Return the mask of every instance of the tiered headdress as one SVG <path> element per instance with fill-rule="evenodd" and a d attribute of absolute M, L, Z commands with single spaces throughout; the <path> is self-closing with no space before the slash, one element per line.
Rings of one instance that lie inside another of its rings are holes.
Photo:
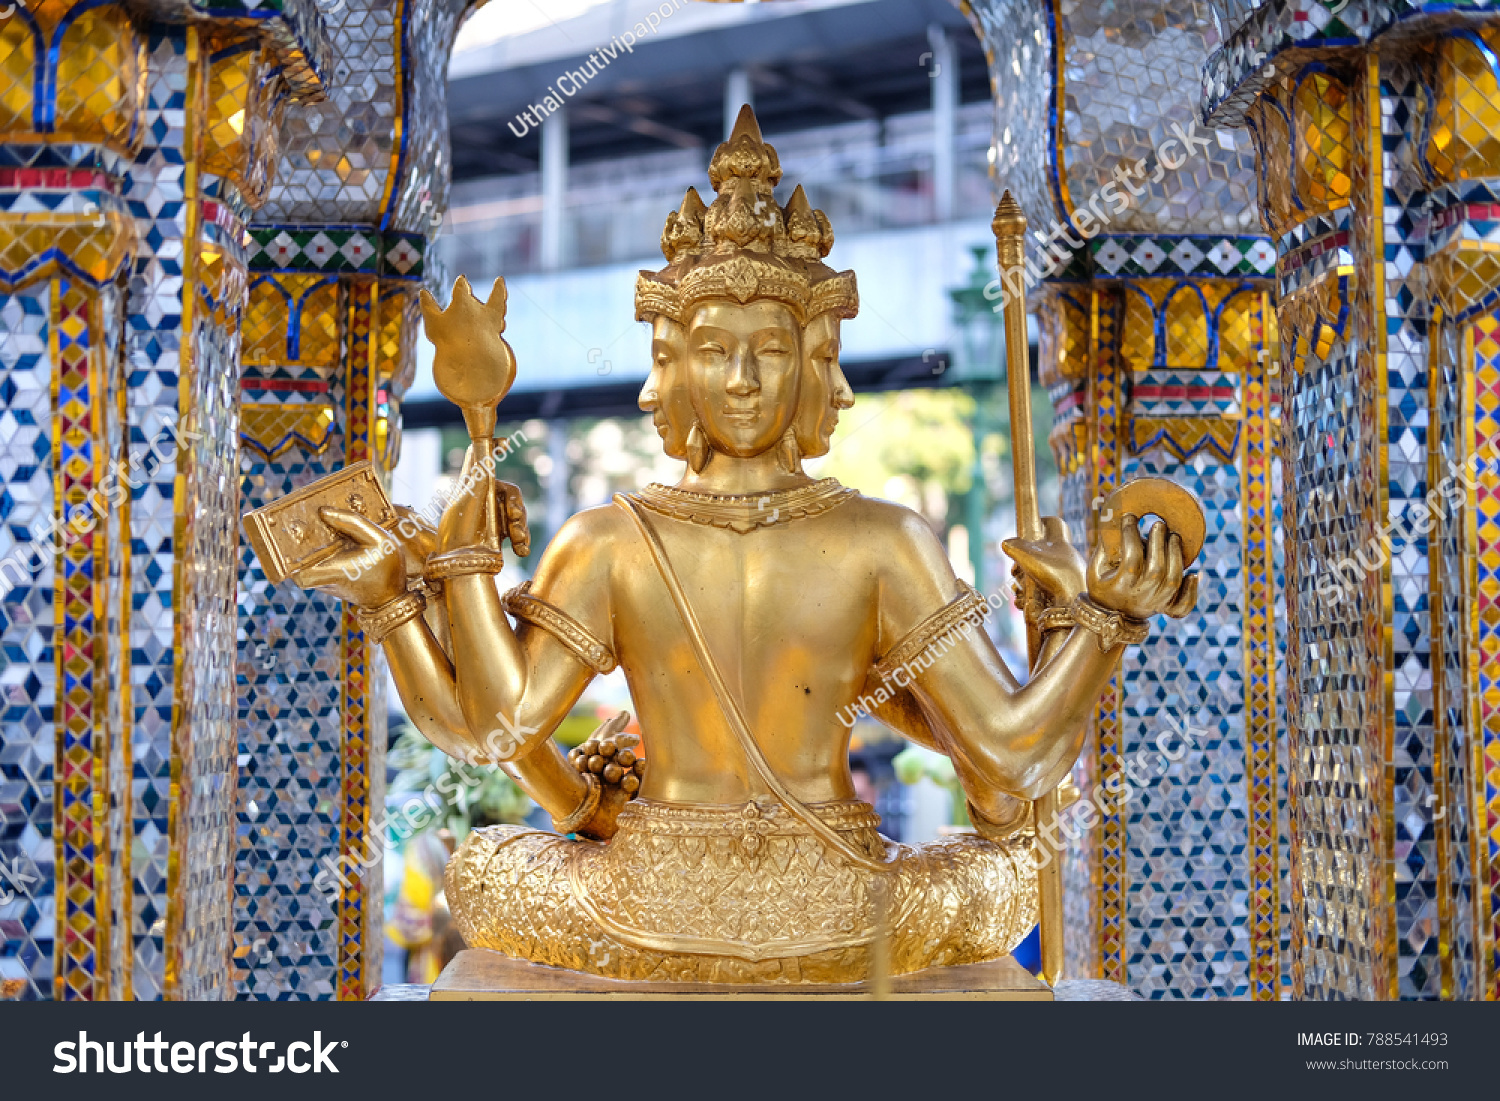
<path fill-rule="evenodd" d="M 830 251 L 835 237 L 825 213 L 812 209 L 800 185 L 783 208 L 776 203 L 772 192 L 782 175 L 776 151 L 764 142 L 751 107 L 744 106 L 729 139 L 716 149 L 708 173 L 717 197 L 708 208 L 690 187 L 679 210 L 668 215 L 660 244 L 669 265 L 659 272 L 639 272 L 636 289 L 636 318 L 646 321 L 661 313 L 685 324 L 697 304 L 710 298 L 726 298 L 742 303 L 769 298 L 789 306 L 801 322 L 830 311 L 845 319 L 854 317 L 859 307 L 854 272 L 836 272 L 820 261 Z"/>

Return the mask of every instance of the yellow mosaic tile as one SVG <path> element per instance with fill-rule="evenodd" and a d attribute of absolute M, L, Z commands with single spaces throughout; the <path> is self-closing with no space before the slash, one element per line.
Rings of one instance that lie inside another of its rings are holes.
<path fill-rule="evenodd" d="M 145 44 L 133 21 L 121 6 L 93 7 L 81 13 L 66 30 L 58 47 L 45 55 L 46 63 L 57 65 L 48 85 L 57 88 L 54 132 L 78 139 L 98 140 L 123 150 L 133 150 L 139 143 L 139 126 L 146 80 Z"/>
<path fill-rule="evenodd" d="M 253 207 L 261 206 L 271 185 L 277 150 L 277 141 L 286 97 L 275 54 L 251 37 L 216 39 L 210 56 L 203 161 L 203 171 L 231 180 Z"/>
<path fill-rule="evenodd" d="M 123 211 L 111 210 L 89 214 L 62 211 L 0 214 L 0 272 L 18 273 L 20 277 L 13 286 L 0 279 L 0 288 L 10 289 L 49 276 L 64 259 L 93 282 L 103 282 L 113 277 L 133 248 L 136 240 L 135 223 Z"/>
<path fill-rule="evenodd" d="M 36 76 L 36 43 L 33 35 L 22 19 L 9 19 L 0 24 L 0 131 L 7 134 L 30 131 L 33 124 L 34 95 Z"/>
<path fill-rule="evenodd" d="M 307 454 L 322 454 L 330 445 L 336 410 L 327 403 L 293 405 L 276 403 L 248 403 L 241 406 L 240 425 L 242 443 L 251 447 L 267 460 L 273 460 L 300 446 Z"/>
<path fill-rule="evenodd" d="M 1293 98 L 1297 158 L 1294 167 L 1294 187 L 1306 214 L 1325 213 L 1348 204 L 1352 187 L 1351 164 L 1353 155 L 1351 109 L 1347 87 L 1329 73 L 1311 72 L 1303 78 Z"/>
<path fill-rule="evenodd" d="M 1500 50 L 1500 29 L 1481 25 L 1473 30 L 1439 39 L 1435 55 L 1435 94 L 1430 135 L 1426 145 L 1426 159 L 1436 177 L 1444 182 L 1500 175 L 1500 91 L 1495 66 L 1495 53 Z"/>
<path fill-rule="evenodd" d="M 258 366 L 304 366 L 334 369 L 340 363 L 339 286 L 334 277 L 306 274 L 278 274 L 256 278 L 250 285 L 242 333 L 244 364 Z"/>

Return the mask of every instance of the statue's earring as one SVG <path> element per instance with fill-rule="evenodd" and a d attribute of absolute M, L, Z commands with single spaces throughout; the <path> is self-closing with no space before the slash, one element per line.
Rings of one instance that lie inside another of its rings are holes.
<path fill-rule="evenodd" d="M 701 473 L 708 463 L 711 455 L 711 450 L 701 424 L 695 419 L 687 437 L 686 443 L 687 455 L 690 466 L 695 473 Z"/>
<path fill-rule="evenodd" d="M 792 474 L 802 473 L 800 449 L 793 428 L 788 428 L 782 437 L 778 445 L 777 454 L 778 463 L 785 473 Z"/>

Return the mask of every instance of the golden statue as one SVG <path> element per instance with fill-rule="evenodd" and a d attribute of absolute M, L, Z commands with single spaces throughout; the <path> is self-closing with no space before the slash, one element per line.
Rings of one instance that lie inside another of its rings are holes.
<path fill-rule="evenodd" d="M 803 473 L 802 458 L 823 454 L 852 393 L 839 365 L 840 322 L 858 311 L 855 278 L 823 265 L 834 237 L 799 187 L 783 208 L 772 197 L 781 169 L 748 107 L 710 164 L 711 207 L 690 189 L 662 235 L 668 267 L 637 280 L 637 316 L 652 325 L 652 369 L 640 397 L 672 455 L 688 465 L 676 487 L 656 485 L 572 517 L 547 548 L 533 579 L 501 596 L 502 540 L 527 541 L 518 491 L 494 480 L 495 406 L 515 377 L 514 357 L 504 341 L 504 283 L 481 305 L 461 278 L 448 311 L 422 298 L 439 387 L 462 408 L 473 441 L 457 493 L 434 532 L 387 510 L 323 507 L 318 515 L 338 538 L 292 576 L 356 604 L 369 638 L 382 642 L 409 718 L 441 750 L 468 761 L 498 761 L 554 819 L 557 834 L 506 825 L 473 831 L 446 868 L 447 902 L 467 944 L 542 964 L 621 979 L 721 983 L 845 983 L 869 978 L 877 934 L 891 974 L 1003 957 L 1036 922 L 1038 894 L 1030 804 L 1058 787 L 1079 753 L 1087 722 L 1127 642 L 1143 639 L 1151 615 L 1186 613 L 1196 598 L 1196 577 L 1185 574 L 1182 534 L 1157 522 L 1143 541 L 1133 515 L 1086 569 L 1060 520 L 1038 521 L 1039 535 L 1005 544 L 1033 593 L 1027 604 L 1041 642 L 1030 681 L 1020 686 L 977 623 L 986 601 L 957 578 L 936 536 L 917 513 Z M 849 726 L 837 716 L 862 703 L 882 722 L 953 761 L 978 832 L 905 846 L 882 838 L 872 806 L 856 800 L 848 766 Z M 550 737 L 594 677 L 620 665 L 628 682 L 645 744 L 638 751 L 620 716 L 567 757 Z"/>

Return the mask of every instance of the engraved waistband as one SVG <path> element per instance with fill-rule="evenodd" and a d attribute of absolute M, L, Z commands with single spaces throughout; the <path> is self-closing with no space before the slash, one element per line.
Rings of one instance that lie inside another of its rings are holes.
<path fill-rule="evenodd" d="M 621 830 L 633 829 L 644 832 L 685 836 L 742 836 L 748 828 L 765 835 L 808 835 L 812 832 L 772 797 L 764 797 L 741 805 L 674 804 L 638 798 L 626 804 L 617 820 Z M 835 830 L 876 829 L 882 820 L 870 804 L 857 800 L 842 800 L 810 805 L 810 809 Z"/>
<path fill-rule="evenodd" d="M 828 846 L 770 796 L 737 805 L 676 804 L 637 799 L 625 805 L 617 819 L 618 831 L 608 845 L 588 850 L 567 865 L 572 897 L 596 924 L 623 943 L 651 951 L 722 956 L 758 961 L 868 945 L 874 934 L 868 891 L 870 873 L 835 856 L 830 860 Z M 886 851 L 887 843 L 875 830 L 880 820 L 869 804 L 852 799 L 812 805 L 816 815 L 873 856 Z M 709 906 L 685 900 L 678 866 L 689 872 L 715 901 Z"/>

